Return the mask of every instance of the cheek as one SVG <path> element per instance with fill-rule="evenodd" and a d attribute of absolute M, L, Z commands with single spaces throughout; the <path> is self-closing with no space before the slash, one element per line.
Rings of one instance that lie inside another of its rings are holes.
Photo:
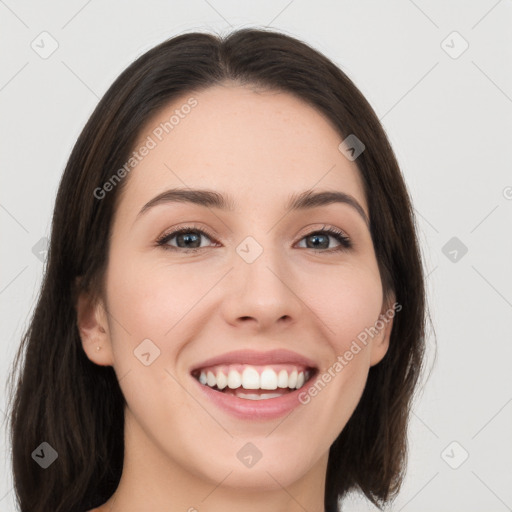
<path fill-rule="evenodd" d="M 368 331 L 379 318 L 382 306 L 382 287 L 377 264 L 340 267 L 337 272 L 330 272 L 327 281 L 329 291 L 324 302 L 321 302 L 317 309 L 322 319 L 329 329 L 325 331 L 330 348 L 331 357 L 321 372 L 322 384 L 312 391 L 312 402 L 315 394 L 319 397 L 317 414 L 330 416 L 332 424 L 332 436 L 336 436 L 349 419 L 358 403 L 366 383 L 370 364 L 370 352 Z"/>
<path fill-rule="evenodd" d="M 140 261 L 126 259 L 117 265 L 112 264 L 107 276 L 108 303 L 112 319 L 110 323 L 112 344 L 116 371 L 127 400 L 135 410 L 140 406 L 144 411 L 150 402 L 155 407 L 159 402 L 171 404 L 175 407 L 186 407 L 182 391 L 175 378 L 179 378 L 176 364 L 189 340 L 195 337 L 208 320 L 208 311 L 203 310 L 200 299 L 207 294 L 218 277 L 210 279 L 205 273 L 198 272 L 179 264 L 171 265 L 162 262 L 148 265 Z M 130 382 L 137 383 L 135 389 L 130 389 Z"/>
<path fill-rule="evenodd" d="M 189 267 L 177 264 L 171 266 L 161 263 L 150 266 L 133 261 L 132 265 L 128 262 L 113 266 L 108 276 L 109 304 L 113 314 L 126 328 L 133 338 L 153 338 L 162 340 L 168 340 L 172 338 L 173 332 L 179 330 L 180 324 L 211 287 L 211 281 L 202 273 L 194 271 Z"/>
<path fill-rule="evenodd" d="M 181 328 L 187 325 L 187 314 L 205 292 L 206 284 L 194 282 L 194 278 L 184 280 L 177 264 L 174 269 L 143 265 L 138 261 L 118 258 L 116 262 L 113 257 L 107 276 L 108 304 L 111 316 L 110 329 L 117 377 L 131 413 L 137 417 L 140 424 L 144 426 L 150 417 L 152 425 L 163 425 L 168 429 L 178 429 L 179 422 L 177 415 L 171 413 L 179 409 L 184 413 L 190 408 L 190 404 L 176 380 L 175 361 L 187 339 Z"/>
<path fill-rule="evenodd" d="M 346 351 L 353 340 L 366 329 L 372 327 L 378 319 L 381 311 L 383 297 L 380 277 L 377 268 L 367 267 L 345 266 L 336 271 L 331 271 L 323 277 L 318 275 L 315 284 L 314 300 L 316 309 L 327 327 L 326 335 L 338 355 Z"/>

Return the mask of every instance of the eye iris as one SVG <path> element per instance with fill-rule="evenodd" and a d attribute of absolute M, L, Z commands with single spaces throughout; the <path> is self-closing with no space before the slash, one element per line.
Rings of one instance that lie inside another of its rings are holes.
<path fill-rule="evenodd" d="M 188 231 L 187 233 L 178 234 L 177 237 L 177 242 L 179 246 L 179 240 L 183 241 L 186 243 L 190 241 L 194 242 L 195 240 L 196 244 L 194 245 L 186 245 L 184 246 L 188 248 L 193 247 L 199 247 L 200 245 L 200 235 L 198 234 L 194 234 L 190 235 Z"/>
<path fill-rule="evenodd" d="M 308 248 L 318 248 L 319 244 L 315 243 L 320 239 L 324 239 L 327 245 L 326 246 L 324 242 L 323 248 L 327 247 L 329 243 L 328 236 L 320 234 L 313 234 L 308 237 L 308 240 L 313 239 L 316 241 L 310 245 L 308 241 L 308 244 L 307 242 Z"/>

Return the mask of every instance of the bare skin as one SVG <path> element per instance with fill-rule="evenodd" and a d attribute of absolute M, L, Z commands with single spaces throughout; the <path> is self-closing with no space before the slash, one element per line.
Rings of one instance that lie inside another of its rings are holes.
<path fill-rule="evenodd" d="M 227 84 L 187 95 L 161 110 L 142 130 L 136 147 L 192 95 L 198 103 L 131 172 L 114 218 L 106 279 L 106 296 L 94 305 L 84 294 L 77 305 L 83 351 L 96 364 L 113 366 L 128 404 L 125 413 L 125 459 L 121 481 L 115 494 L 95 512 L 185 511 L 216 512 L 230 510 L 287 512 L 324 511 L 325 478 L 329 447 L 346 425 L 362 394 L 370 367 L 380 362 L 388 348 L 392 322 L 388 322 L 308 404 L 299 406 L 286 418 L 252 421 L 237 418 L 205 399 L 189 372 L 192 364 L 237 349 L 267 350 L 286 348 L 314 360 L 320 373 L 328 370 L 364 329 L 373 325 L 392 303 L 384 303 L 381 281 L 369 229 L 361 213 L 349 203 L 334 203 L 300 211 L 286 211 L 289 195 L 309 190 L 341 191 L 353 197 L 368 217 L 368 208 L 358 168 L 337 149 L 342 139 L 323 115 L 290 94 L 255 91 L 249 87 Z M 138 215 L 144 205 L 166 189 L 187 187 L 213 190 L 233 198 L 237 206 L 232 212 L 183 202 L 161 203 Z M 213 234 L 213 239 L 201 234 L 201 250 L 187 254 L 175 237 L 166 243 L 175 249 L 166 250 L 154 242 L 169 230 L 192 225 Z M 339 228 L 354 245 L 345 249 L 334 236 L 325 234 L 325 248 L 311 249 L 305 243 L 325 226 Z M 161 354 L 147 367 L 133 353 L 144 339 L 151 339 Z M 235 249 L 250 235 L 264 251 L 249 265 Z M 250 441 L 263 455 L 256 465 L 247 468 L 237 458 L 238 451 Z"/>

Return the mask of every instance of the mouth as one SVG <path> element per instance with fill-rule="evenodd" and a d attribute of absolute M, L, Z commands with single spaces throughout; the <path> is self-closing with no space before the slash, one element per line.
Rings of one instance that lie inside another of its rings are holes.
<path fill-rule="evenodd" d="M 289 364 L 283 364 L 259 366 L 244 364 L 219 365 L 202 368 L 194 371 L 192 375 L 201 384 L 215 391 L 247 400 L 261 400 L 277 398 L 302 388 L 312 377 L 315 372 L 315 368 Z"/>
<path fill-rule="evenodd" d="M 261 418 L 266 419 L 282 415 L 300 404 L 298 398 L 303 389 L 318 374 L 318 368 L 308 359 L 289 351 L 279 350 L 265 353 L 250 351 L 233 352 L 206 361 L 191 369 L 190 374 L 198 384 L 204 396 L 226 411 L 245 419 Z"/>

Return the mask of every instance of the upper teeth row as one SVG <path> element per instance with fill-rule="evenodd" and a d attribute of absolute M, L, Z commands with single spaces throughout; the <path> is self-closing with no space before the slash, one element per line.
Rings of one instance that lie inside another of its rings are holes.
<path fill-rule="evenodd" d="M 242 373 L 230 368 L 227 377 L 223 371 L 219 370 L 215 374 L 211 371 L 200 371 L 199 380 L 202 384 L 212 387 L 216 386 L 220 389 L 224 389 L 227 385 L 230 389 L 235 389 L 241 386 L 245 389 L 260 389 L 273 390 L 279 388 L 287 388 L 296 389 L 301 388 L 309 377 L 309 372 L 306 372 L 294 370 L 289 373 L 285 370 L 281 370 L 277 373 L 271 368 L 266 368 L 262 371 L 261 375 L 254 367 L 247 366 Z"/>

